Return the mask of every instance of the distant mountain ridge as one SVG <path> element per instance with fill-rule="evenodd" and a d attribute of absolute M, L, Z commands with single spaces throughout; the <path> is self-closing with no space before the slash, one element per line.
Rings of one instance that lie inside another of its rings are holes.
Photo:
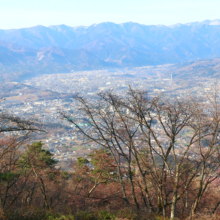
<path fill-rule="evenodd" d="M 40 25 L 35 27 L 9 30 L 0 30 L 0 69 L 2 73 L 17 71 L 22 75 L 22 71 L 27 73 L 36 72 L 67 72 L 71 70 L 84 70 L 109 68 L 130 67 L 161 64 L 186 62 L 191 60 L 210 59 L 220 57 L 220 20 L 213 21 L 207 20 L 202 22 L 194 22 L 186 24 L 178 24 L 170 26 L 158 25 L 143 25 L 131 22 L 120 24 L 108 22 L 87 26 L 71 27 L 64 25 L 57 25 L 46 27 Z"/>

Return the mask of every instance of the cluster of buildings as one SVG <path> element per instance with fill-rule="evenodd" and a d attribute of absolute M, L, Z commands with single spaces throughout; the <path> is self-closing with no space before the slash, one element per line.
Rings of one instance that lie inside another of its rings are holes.
<path fill-rule="evenodd" d="M 54 153 L 54 157 L 66 166 L 68 162 L 77 158 L 77 157 L 87 155 L 93 149 L 99 148 L 97 144 L 86 142 L 83 136 L 76 132 L 73 125 L 62 118 L 60 112 L 65 112 L 75 119 L 81 119 L 80 113 L 76 110 L 79 104 L 74 98 L 74 94 L 78 93 L 94 103 L 96 102 L 96 94 L 100 92 L 109 91 L 113 91 L 119 95 L 124 96 L 130 85 L 134 89 L 149 91 L 150 95 L 166 94 L 166 96 L 170 96 L 183 97 L 189 94 L 194 94 L 203 95 L 202 91 L 211 92 L 209 87 L 210 83 L 210 79 L 193 79 L 187 83 L 164 76 L 160 75 L 160 68 L 143 67 L 130 70 L 106 71 L 108 70 L 75 72 L 64 74 L 55 74 L 43 75 L 26 80 L 23 85 L 22 89 L 17 88 L 16 92 L 9 94 L 0 102 L 0 109 L 8 112 L 16 116 L 33 119 L 39 121 L 48 132 L 44 134 L 35 135 L 35 140 L 40 140 L 45 143 L 45 147 L 49 149 Z M 201 88 L 199 84 L 202 80 L 203 88 Z M 48 96 L 43 96 L 44 92 L 48 92 Z M 85 122 L 82 126 L 88 126 Z M 38 92 L 36 95 L 36 88 Z"/>

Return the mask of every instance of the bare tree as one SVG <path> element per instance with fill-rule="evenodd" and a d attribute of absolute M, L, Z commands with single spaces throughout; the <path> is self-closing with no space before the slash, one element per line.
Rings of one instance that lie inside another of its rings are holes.
<path fill-rule="evenodd" d="M 6 113 L 0 111 L 0 133 L 5 132 L 26 132 L 30 133 L 31 132 L 36 132 L 38 131 L 42 132 L 43 130 L 41 128 L 40 124 L 33 120 L 28 120 L 20 118 L 10 114 Z"/>
<path fill-rule="evenodd" d="M 101 93 L 95 102 L 90 102 L 80 96 L 76 97 L 80 105 L 79 110 L 83 120 L 87 122 L 89 126 L 85 128 L 80 126 L 80 119 L 75 119 L 71 117 L 66 113 L 62 112 L 62 116 L 76 127 L 78 131 L 98 146 L 108 149 L 111 153 L 117 166 L 118 176 L 124 198 L 130 204 L 133 202 L 138 210 L 143 207 L 151 212 L 158 213 L 165 216 L 170 215 L 170 219 L 173 220 L 176 216 L 178 201 L 184 200 L 185 208 L 187 214 L 193 216 L 209 184 L 219 177 L 219 127 L 219 110 L 216 94 L 206 100 L 198 100 L 190 98 L 184 99 L 168 99 L 159 96 L 150 98 L 146 92 L 134 90 L 131 87 L 125 97 L 120 97 L 112 93 Z M 129 183 L 132 197 L 132 201 L 128 198 L 125 184 Z M 188 201 L 188 191 L 194 189 L 194 195 Z M 141 194 L 138 192 L 141 188 Z"/>

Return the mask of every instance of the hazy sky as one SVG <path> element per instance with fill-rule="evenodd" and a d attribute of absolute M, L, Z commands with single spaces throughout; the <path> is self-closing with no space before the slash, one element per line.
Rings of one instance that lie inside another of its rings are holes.
<path fill-rule="evenodd" d="M 220 0 L 0 0 L 0 29 L 6 29 L 28 27 L 39 25 L 47 26 L 52 25 L 65 24 L 70 26 L 89 25 L 108 21 L 118 23 L 122 23 L 131 21 L 149 25 L 152 24 L 160 24 L 169 25 L 177 23 L 184 23 L 196 21 L 220 19 Z"/>

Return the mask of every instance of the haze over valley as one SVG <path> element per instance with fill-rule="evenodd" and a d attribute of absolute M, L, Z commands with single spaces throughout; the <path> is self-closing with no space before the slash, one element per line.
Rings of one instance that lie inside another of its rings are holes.
<path fill-rule="evenodd" d="M 68 161 L 68 158 L 76 158 L 99 146 L 93 145 L 85 149 L 78 146 L 83 146 L 81 137 L 76 138 L 77 142 L 72 139 L 73 128 L 60 118 L 60 111 L 67 111 L 74 117 L 81 117 L 73 110 L 77 104 L 73 99 L 73 95 L 79 93 L 91 100 L 95 98 L 98 93 L 106 91 L 113 91 L 120 95 L 124 96 L 129 86 L 135 89 L 147 90 L 150 96 L 161 94 L 171 97 L 185 97 L 189 95 L 201 94 L 201 84 L 209 92 L 210 84 L 220 77 L 220 43 L 219 39 L 220 31 L 220 20 L 207 21 L 182 24 L 177 24 L 172 26 L 156 25 L 143 25 L 131 22 L 120 24 L 108 22 L 87 26 L 71 27 L 64 25 L 51 26 L 47 27 L 39 26 L 28 28 L 5 30 L 0 30 L 0 81 L 1 97 L 6 100 L 0 103 L 1 108 L 17 116 L 35 118 L 45 126 L 45 130 L 50 130 L 49 134 L 35 137 L 36 140 L 41 140 L 45 142 L 45 147 L 49 148 L 61 162 Z"/>
<path fill-rule="evenodd" d="M 220 27 L 220 20 L 211 21 L 207 20 L 206 21 L 183 24 L 178 24 L 170 26 L 160 25 L 143 25 L 131 22 L 120 24 L 108 22 L 87 26 L 71 27 L 64 25 L 51 26 L 47 27 L 41 26 L 37 26 L 29 28 L 6 30 L 0 30 L 0 58 L 1 72 L 0 76 L 3 80 L 9 76 L 14 77 L 18 80 L 36 75 L 48 73 L 67 73 L 72 71 L 91 70 L 129 68 L 151 65 L 173 64 L 196 60 L 216 58 L 220 56 L 220 45 L 219 41 Z"/>
<path fill-rule="evenodd" d="M 210 220 L 219 219 L 220 213 L 220 45 L 220 22 L 219 13 L 220 1 L 214 0 L 204 1 L 194 0 L 177 1 L 171 0 L 126 0 L 96 1 L 82 0 L 78 1 L 42 0 L 0 1 L 0 219 L 9 220 L 74 220 L 140 220 L 179 219 Z"/>

